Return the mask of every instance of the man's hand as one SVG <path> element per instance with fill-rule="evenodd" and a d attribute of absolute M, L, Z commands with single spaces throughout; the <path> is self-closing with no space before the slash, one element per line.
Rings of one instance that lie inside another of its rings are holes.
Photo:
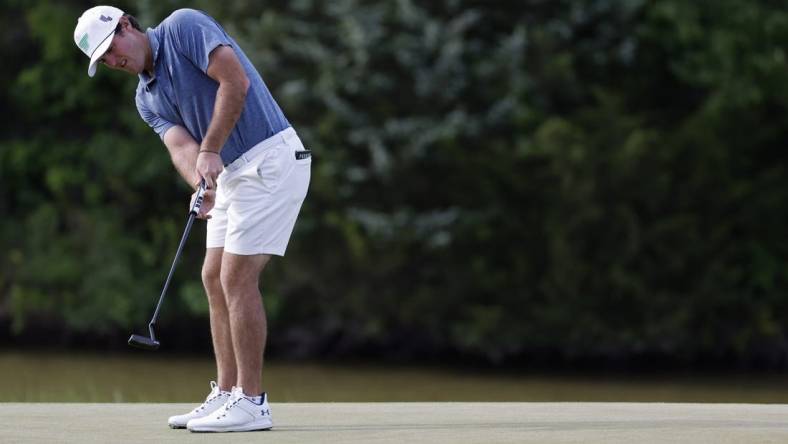
<path fill-rule="evenodd" d="M 223 169 L 223 165 L 221 157 L 218 152 L 208 150 L 201 148 L 196 161 L 196 168 L 199 178 L 205 179 L 207 190 L 216 190 L 216 179 Z"/>
<path fill-rule="evenodd" d="M 214 189 L 206 189 L 200 209 L 196 217 L 199 219 L 204 219 L 206 220 L 211 218 L 211 216 L 207 214 L 211 211 L 215 204 L 215 199 L 216 193 Z M 189 210 L 191 210 L 193 206 L 199 190 L 194 192 L 192 196 L 190 201 Z"/>

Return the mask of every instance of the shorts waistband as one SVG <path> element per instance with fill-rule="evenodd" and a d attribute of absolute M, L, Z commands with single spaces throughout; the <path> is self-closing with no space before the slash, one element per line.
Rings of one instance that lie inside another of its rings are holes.
<path fill-rule="evenodd" d="M 286 142 L 291 137 L 296 136 L 296 131 L 291 126 L 260 142 L 242 154 L 223 168 L 227 171 L 230 172 L 236 171 L 251 161 L 258 155 L 275 145 Z"/>

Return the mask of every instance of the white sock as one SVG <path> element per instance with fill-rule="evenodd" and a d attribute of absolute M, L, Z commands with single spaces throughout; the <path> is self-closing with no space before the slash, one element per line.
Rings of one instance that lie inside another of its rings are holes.
<path fill-rule="evenodd" d="M 261 401 L 261 396 L 250 396 L 244 395 L 247 399 L 257 404 L 261 404 L 262 400 Z"/>

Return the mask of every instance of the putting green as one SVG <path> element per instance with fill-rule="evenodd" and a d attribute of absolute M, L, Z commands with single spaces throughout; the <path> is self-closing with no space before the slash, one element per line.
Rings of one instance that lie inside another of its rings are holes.
<path fill-rule="evenodd" d="M 222 434 L 197 434 L 168 428 L 165 421 L 169 415 L 184 412 L 194 406 L 190 404 L 84 404 L 53 403 L 0 403 L 0 435 L 3 443 L 32 442 L 115 443 L 122 442 L 188 443 L 193 442 L 334 443 L 564 443 L 577 442 L 620 443 L 679 442 L 694 443 L 741 443 L 788 442 L 788 405 L 722 404 L 598 403 L 287 403 L 271 405 L 275 424 L 272 431 Z"/>

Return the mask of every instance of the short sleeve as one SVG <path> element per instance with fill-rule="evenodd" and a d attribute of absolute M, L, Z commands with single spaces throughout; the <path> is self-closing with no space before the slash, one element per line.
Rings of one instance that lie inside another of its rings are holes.
<path fill-rule="evenodd" d="M 209 63 L 210 53 L 219 46 L 232 46 L 230 39 L 219 25 L 211 18 L 202 12 L 190 9 L 181 9 L 174 12 L 166 21 L 176 48 L 199 69 L 206 74 Z"/>
<path fill-rule="evenodd" d="M 143 101 L 137 98 L 136 103 L 138 111 L 143 120 L 163 139 L 165 132 L 176 125 L 161 117 L 148 108 Z"/>

